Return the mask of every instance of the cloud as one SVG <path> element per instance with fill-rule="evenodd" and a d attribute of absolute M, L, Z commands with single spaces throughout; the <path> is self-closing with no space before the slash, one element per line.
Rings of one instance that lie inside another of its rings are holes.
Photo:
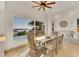
<path fill-rule="evenodd" d="M 34 26 L 26 25 L 22 25 L 18 26 L 14 26 L 13 28 L 20 29 L 32 29 L 33 27 Z"/>

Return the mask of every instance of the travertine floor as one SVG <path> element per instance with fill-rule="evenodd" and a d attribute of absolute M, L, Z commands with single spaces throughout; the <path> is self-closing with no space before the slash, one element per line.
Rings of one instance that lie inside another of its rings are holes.
<path fill-rule="evenodd" d="M 55 57 L 74 57 L 79 56 L 79 45 L 68 43 L 67 42 L 63 42 L 63 49 L 59 51 L 58 55 Z M 11 51 L 10 50 L 7 54 L 6 52 L 6 56 L 20 56 L 18 55 L 23 56 L 24 56 L 24 52 L 29 51 L 28 49 L 28 45 L 24 46 L 15 50 Z"/>

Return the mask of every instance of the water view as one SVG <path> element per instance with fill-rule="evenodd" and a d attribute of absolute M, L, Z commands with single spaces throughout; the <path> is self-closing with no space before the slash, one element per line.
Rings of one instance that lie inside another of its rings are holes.
<path fill-rule="evenodd" d="M 12 18 L 13 24 L 13 40 L 22 40 L 27 39 L 27 35 L 28 31 L 29 31 L 33 28 L 32 27 L 30 24 L 29 26 L 29 22 L 31 22 L 31 20 L 26 19 L 22 17 L 17 16 L 13 16 L 13 20 Z"/>

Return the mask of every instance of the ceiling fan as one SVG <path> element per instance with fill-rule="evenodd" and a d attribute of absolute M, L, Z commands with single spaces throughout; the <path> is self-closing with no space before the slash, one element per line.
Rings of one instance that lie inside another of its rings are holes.
<path fill-rule="evenodd" d="M 43 9 L 45 12 L 46 8 L 52 9 L 52 7 L 48 5 L 56 4 L 55 3 L 57 2 L 53 2 L 41 1 L 40 2 L 32 1 L 33 2 L 37 4 L 36 6 L 31 6 L 34 8 L 35 7 L 39 7 L 38 10 Z"/>

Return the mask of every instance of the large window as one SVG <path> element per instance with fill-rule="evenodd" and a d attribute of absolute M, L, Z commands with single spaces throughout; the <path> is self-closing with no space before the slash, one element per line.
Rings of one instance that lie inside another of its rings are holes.
<path fill-rule="evenodd" d="M 22 17 L 17 16 L 13 16 L 13 20 L 12 18 L 13 24 L 13 39 L 16 40 L 22 40 L 20 39 L 24 40 L 22 39 L 27 39 L 27 33 L 34 28 L 32 27 L 34 26 L 29 25 L 29 21 L 30 22 L 33 20 L 26 19 Z"/>

